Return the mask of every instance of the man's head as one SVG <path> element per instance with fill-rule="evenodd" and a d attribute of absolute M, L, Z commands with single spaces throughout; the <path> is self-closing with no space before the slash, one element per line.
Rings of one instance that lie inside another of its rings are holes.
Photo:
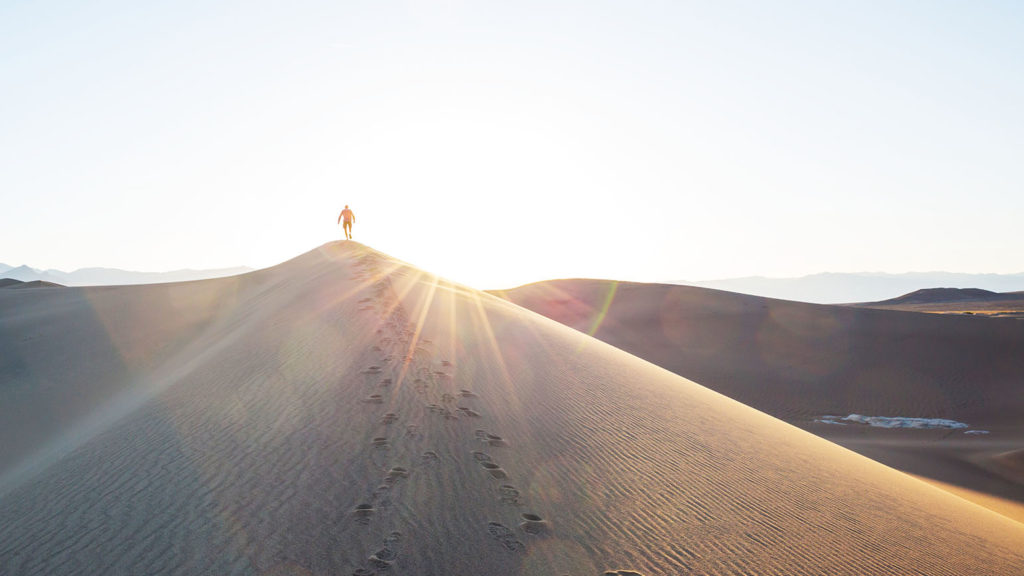
<path fill-rule="evenodd" d="M 347 209 L 350 207 L 347 205 L 345 205 L 345 209 Z"/>

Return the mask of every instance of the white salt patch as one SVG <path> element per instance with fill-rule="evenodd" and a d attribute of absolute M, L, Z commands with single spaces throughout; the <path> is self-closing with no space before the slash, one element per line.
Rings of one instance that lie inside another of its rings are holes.
<path fill-rule="evenodd" d="M 843 422 L 838 421 L 836 416 L 823 416 L 823 418 L 814 420 L 816 421 L 814 422 L 836 425 L 844 426 L 847 425 Z"/>
<path fill-rule="evenodd" d="M 856 414 L 852 414 L 842 418 L 832 415 L 826 415 L 814 421 L 820 423 L 838 425 L 845 425 L 849 422 L 864 424 L 874 427 L 891 428 L 934 429 L 958 429 L 967 428 L 969 424 L 947 419 L 916 418 L 908 417 L 893 417 L 867 416 Z M 967 431 L 966 434 L 987 434 L 988 431 Z"/>
<path fill-rule="evenodd" d="M 945 419 L 901 417 L 891 417 L 867 416 L 856 414 L 851 414 L 841 420 L 870 425 L 874 427 L 891 428 L 936 429 L 940 428 L 951 429 L 956 429 L 967 428 L 968 424 L 953 420 Z"/>

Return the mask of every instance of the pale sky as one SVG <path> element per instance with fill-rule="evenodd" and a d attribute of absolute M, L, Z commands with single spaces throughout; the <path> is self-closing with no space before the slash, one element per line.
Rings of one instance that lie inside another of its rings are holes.
<path fill-rule="evenodd" d="M 346 203 L 356 212 L 355 239 L 428 270 L 479 288 L 500 288 L 548 278 L 581 276 L 643 281 L 866 271 L 1024 272 L 1024 3 L 975 1 L 739 2 L 456 1 L 444 2 L 93 1 L 39 2 L 0 0 L 0 263 L 67 270 L 96 265 L 146 271 L 274 264 L 342 236 L 336 217 Z"/>

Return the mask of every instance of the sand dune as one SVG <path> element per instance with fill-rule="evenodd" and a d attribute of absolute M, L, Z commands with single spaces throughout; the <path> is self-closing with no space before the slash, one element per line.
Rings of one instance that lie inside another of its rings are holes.
<path fill-rule="evenodd" d="M 233 278 L 161 287 L 122 287 L 116 296 L 88 290 L 47 304 L 31 301 L 44 291 L 17 291 L 23 301 L 0 296 L 0 335 L 18 346 L 18 358 L 55 358 L 3 367 L 3 377 L 22 369 L 24 387 L 39 385 L 30 375 L 41 369 L 60 391 L 20 404 L 25 413 L 47 409 L 47 402 L 72 393 L 94 398 L 90 409 L 51 425 L 51 437 L 92 418 L 89 434 L 70 440 L 30 477 L 8 477 L 0 499 L 0 571 L 4 574 L 647 574 L 1017 574 L 1024 561 L 1024 526 L 878 464 L 525 309 L 424 273 L 355 243 L 333 243 L 269 270 Z M 86 338 L 108 343 L 107 356 L 75 350 Z M 23 461 L 45 444 L 41 435 L 17 455 Z M 55 327 L 36 337 L 34 317 Z M 113 388 L 104 381 L 109 373 L 121 379 Z M 90 313 L 101 320 L 76 327 Z M 4 438 L 15 433 L 4 420 Z"/>
<path fill-rule="evenodd" d="M 534 284 L 501 293 L 509 299 L 752 406 L 898 468 L 999 497 L 1024 502 L 1024 474 L 1003 473 L 996 457 L 1006 451 L 1024 447 L 1024 395 L 1020 394 L 1024 363 L 1024 323 L 1012 320 L 943 316 L 798 303 L 690 287 L 588 280 L 566 280 Z M 968 432 L 986 433 L 965 435 L 963 430 L 882 430 L 856 425 L 835 426 L 817 422 L 824 415 L 852 415 L 949 419 L 969 424 Z"/>
<path fill-rule="evenodd" d="M 854 304 L 859 307 L 934 313 L 954 313 L 1018 319 L 1024 318 L 1024 292 L 1016 292 L 1000 293 L 977 289 L 942 288 L 921 290 L 892 299 L 878 302 Z"/>
<path fill-rule="evenodd" d="M 921 289 L 892 299 L 866 304 L 883 305 L 941 303 L 969 301 L 985 301 L 1020 298 L 1024 299 L 1024 295 L 1011 293 L 1001 293 L 975 288 L 932 288 L 928 289 Z"/>
<path fill-rule="evenodd" d="M 778 299 L 825 304 L 831 304 L 878 301 L 922 289 L 928 289 L 938 286 L 961 287 L 977 287 L 997 292 L 1007 292 L 1018 291 L 1024 288 L 1024 274 L 978 274 L 939 272 L 917 272 L 894 274 L 865 272 L 861 273 L 821 273 L 800 277 L 781 278 L 749 277 L 693 282 L 681 281 L 668 283 L 701 287 Z"/>
<path fill-rule="evenodd" d="M 69 448 L 74 437 L 81 437 L 91 425 L 88 416 L 101 420 L 111 416 L 97 413 L 100 408 L 112 409 L 110 399 L 124 400 L 144 387 L 139 383 L 153 377 L 154 371 L 177 352 L 195 339 L 217 316 L 234 310 L 239 289 L 254 283 L 255 275 L 198 282 L 127 287 L 0 290 L 0 421 L 5 432 L 0 448 L 0 487 L 6 475 L 22 474 L 44 462 L 43 454 L 59 454 Z M 191 352 L 179 361 L 188 362 Z"/>

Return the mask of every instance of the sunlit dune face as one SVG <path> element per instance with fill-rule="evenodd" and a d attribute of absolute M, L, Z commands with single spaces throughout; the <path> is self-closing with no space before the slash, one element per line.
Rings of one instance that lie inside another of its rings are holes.
<path fill-rule="evenodd" d="M 474 339 L 482 336 L 496 365 L 505 373 L 505 380 L 510 381 L 501 352 L 478 293 L 461 287 L 437 276 L 404 265 L 389 258 L 374 258 L 375 265 L 367 270 L 357 271 L 352 278 L 356 281 L 325 304 L 331 306 L 338 306 L 349 302 L 354 297 L 376 287 L 386 296 L 378 312 L 385 323 L 391 323 L 408 333 L 409 343 L 400 360 L 401 368 L 395 386 L 401 388 L 414 376 L 409 371 L 409 367 L 421 351 L 420 346 L 424 337 L 423 330 L 428 318 L 433 315 L 446 334 L 445 349 L 453 356 L 461 347 L 459 334 L 470 334 Z M 321 248 L 328 258 L 342 260 L 353 257 L 343 243 Z M 408 311 L 407 315 L 395 316 L 403 303 Z M 470 298 L 468 307 L 464 300 Z"/>

